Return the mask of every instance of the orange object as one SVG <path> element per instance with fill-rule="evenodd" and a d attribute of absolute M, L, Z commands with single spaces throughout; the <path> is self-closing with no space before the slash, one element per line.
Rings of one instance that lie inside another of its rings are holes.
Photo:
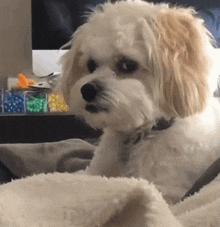
<path fill-rule="evenodd" d="M 35 84 L 35 81 L 27 78 L 22 74 L 20 73 L 18 76 L 19 81 L 18 79 L 17 84 L 17 86 L 24 88 L 26 88 L 31 85 Z"/>

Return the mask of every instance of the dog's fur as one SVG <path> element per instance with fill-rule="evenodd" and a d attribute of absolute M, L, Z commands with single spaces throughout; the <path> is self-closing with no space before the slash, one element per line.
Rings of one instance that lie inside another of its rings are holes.
<path fill-rule="evenodd" d="M 104 133 L 90 165 L 86 170 L 86 174 L 111 176 L 142 177 L 155 184 L 169 202 L 178 202 L 193 183 L 212 162 L 220 156 L 219 132 L 220 128 L 220 110 L 218 102 L 212 96 L 212 89 L 209 82 L 218 77 L 214 58 L 215 50 L 211 43 L 212 37 L 203 25 L 203 20 L 199 19 L 193 9 L 173 6 L 166 4 L 154 4 L 136 0 L 130 0 L 117 2 L 113 4 L 109 2 L 97 7 L 89 16 L 87 22 L 75 32 L 72 39 L 67 45 L 71 45 L 70 49 L 61 60 L 63 72 L 62 91 L 72 113 L 83 118 L 90 126 L 103 129 Z M 175 118 L 174 123 L 165 130 L 151 130 L 161 117 L 168 120 Z M 91 83 L 93 87 L 83 86 Z M 95 96 L 90 99 L 90 95 Z"/>

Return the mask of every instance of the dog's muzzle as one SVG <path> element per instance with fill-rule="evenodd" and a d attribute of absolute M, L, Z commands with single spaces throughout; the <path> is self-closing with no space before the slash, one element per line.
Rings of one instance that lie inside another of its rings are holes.
<path fill-rule="evenodd" d="M 101 91 L 102 93 L 103 89 L 98 83 L 94 82 L 90 82 L 88 83 L 87 83 L 81 87 L 81 91 L 82 97 L 87 103 L 85 107 L 85 110 L 91 113 L 108 112 L 108 109 L 105 107 L 98 104 L 97 99 L 98 96 L 101 96 Z"/>
<path fill-rule="evenodd" d="M 92 83 L 87 83 L 81 87 L 81 93 L 84 100 L 88 102 L 91 102 L 95 100 L 97 96 L 102 90 L 101 86 L 100 86 L 95 83 L 94 83 L 90 82 Z"/>

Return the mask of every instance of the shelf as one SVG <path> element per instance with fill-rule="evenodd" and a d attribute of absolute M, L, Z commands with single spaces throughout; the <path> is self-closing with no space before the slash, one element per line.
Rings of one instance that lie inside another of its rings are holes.
<path fill-rule="evenodd" d="M 48 114 L 36 115 L 38 114 L 28 115 L 20 115 L 0 115 L 0 143 L 29 143 L 50 142 L 54 142 L 67 139 L 74 138 L 79 138 L 83 139 L 90 138 L 98 138 L 102 133 L 101 131 L 95 130 L 88 126 L 83 122 L 77 119 L 72 115 Z"/>

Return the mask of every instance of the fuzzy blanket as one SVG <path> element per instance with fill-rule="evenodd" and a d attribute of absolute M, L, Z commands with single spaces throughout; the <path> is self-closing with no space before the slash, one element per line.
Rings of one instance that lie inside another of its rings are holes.
<path fill-rule="evenodd" d="M 122 178 L 107 178 L 69 174 L 77 170 L 84 169 L 88 164 L 93 156 L 94 146 L 84 141 L 75 139 L 53 143 L 33 144 L 4 144 L 0 145 L 0 161 L 6 166 L 8 171 L 21 178 L 6 184 L 0 185 L 0 227 L 54 227 L 58 226 L 91 227 L 101 226 L 106 227 L 120 227 L 124 226 L 129 227 L 164 227 L 168 226 L 197 227 L 220 227 L 220 174 L 215 180 L 210 183 L 210 178 L 214 179 L 219 172 L 220 165 L 220 158 L 211 166 L 197 182 L 189 193 L 197 191 L 203 185 L 208 184 L 197 193 L 174 206 L 170 206 L 167 204 L 153 184 L 149 184 L 146 180 Z M 0 173 L 3 177 L 7 175 L 0 168 Z"/>
<path fill-rule="evenodd" d="M 141 179 L 115 178 L 103 178 L 99 176 L 89 176 L 66 173 L 51 173 L 47 174 L 41 174 L 14 181 L 0 186 L 0 227 L 59 227 L 63 226 L 68 227 L 72 226 L 77 227 L 154 227 L 220 227 L 220 183 L 214 182 L 205 187 L 198 193 L 174 206 L 169 206 L 164 200 L 153 184 Z"/>

